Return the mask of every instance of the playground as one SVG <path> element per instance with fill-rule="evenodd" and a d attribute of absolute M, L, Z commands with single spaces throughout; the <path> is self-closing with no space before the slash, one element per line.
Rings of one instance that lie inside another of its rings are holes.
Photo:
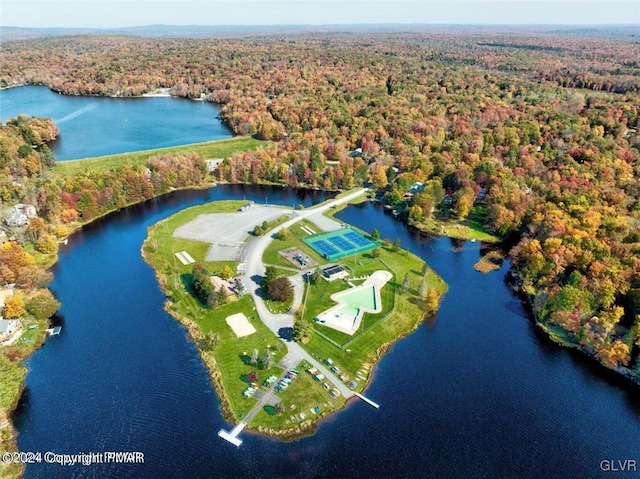
<path fill-rule="evenodd" d="M 279 254 L 296 267 L 300 269 L 315 268 L 318 264 L 316 261 L 296 247 L 292 247 L 279 251 Z"/>

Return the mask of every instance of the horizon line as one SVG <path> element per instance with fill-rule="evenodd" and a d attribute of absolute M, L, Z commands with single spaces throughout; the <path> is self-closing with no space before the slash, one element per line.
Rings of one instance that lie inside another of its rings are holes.
<path fill-rule="evenodd" d="M 43 30 L 52 29 L 72 29 L 95 30 L 130 29 L 157 27 L 180 28 L 192 28 L 196 27 L 215 28 L 220 27 L 227 28 L 232 27 L 253 28 L 296 27 L 301 28 L 336 27 L 365 26 L 390 27 L 394 26 L 437 27 L 558 27 L 623 27 L 640 26 L 640 22 L 620 23 L 505 23 L 437 23 L 396 22 L 390 23 L 366 22 L 354 23 L 323 23 L 319 24 L 305 23 L 296 24 L 292 23 L 268 24 L 177 24 L 158 23 L 129 26 L 31 26 L 9 25 L 0 25 L 0 28 Z"/>

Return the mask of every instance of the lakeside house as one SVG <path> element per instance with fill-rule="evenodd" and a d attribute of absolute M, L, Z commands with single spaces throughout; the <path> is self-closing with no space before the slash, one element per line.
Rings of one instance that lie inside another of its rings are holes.
<path fill-rule="evenodd" d="M 11 297 L 15 294 L 13 288 L 6 288 L 8 289 L 4 289 L 0 290 L 0 308 L 3 308 L 5 304 L 6 299 Z"/>
<path fill-rule="evenodd" d="M 207 159 L 206 162 L 207 171 L 210 172 L 216 171 L 218 167 L 223 163 L 224 159 L 219 158 L 221 159 Z"/>
<path fill-rule="evenodd" d="M 18 327 L 19 323 L 17 319 L 0 319 L 0 338 L 4 339 L 10 336 Z"/>
<path fill-rule="evenodd" d="M 235 294 L 232 288 L 232 285 L 227 281 L 218 276 L 210 276 L 210 279 L 214 286 L 216 293 L 222 289 L 226 294 L 228 296 Z"/>
<path fill-rule="evenodd" d="M 30 219 L 37 216 L 35 206 L 26 204 L 17 204 L 11 208 L 8 213 L 4 220 L 6 225 L 10 227 L 20 227 L 26 225 Z"/>

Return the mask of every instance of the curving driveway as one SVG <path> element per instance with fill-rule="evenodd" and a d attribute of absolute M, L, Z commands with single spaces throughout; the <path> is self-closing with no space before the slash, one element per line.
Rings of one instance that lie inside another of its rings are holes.
<path fill-rule="evenodd" d="M 340 198 L 334 199 L 312 208 L 301 211 L 296 211 L 293 218 L 266 233 L 265 235 L 248 242 L 243 252 L 246 263 L 243 281 L 254 300 L 259 317 L 270 330 L 280 337 L 287 347 L 288 353 L 283 361 L 287 364 L 297 364 L 303 359 L 314 365 L 341 393 L 346 399 L 355 396 L 353 392 L 341 381 L 320 361 L 312 356 L 297 343 L 293 341 L 289 341 L 281 337 L 281 328 L 293 328 L 294 318 L 293 313 L 273 314 L 267 309 L 262 298 L 257 293 L 260 284 L 254 280 L 259 277 L 263 277 L 266 269 L 262 261 L 263 255 L 267 247 L 273 240 L 273 234 L 282 228 L 289 227 L 299 221 L 314 215 L 320 215 L 333 206 L 348 202 L 364 193 L 367 189 L 361 188 Z M 304 283 L 301 273 L 290 278 L 294 287 L 294 299 L 291 311 L 295 311 L 301 305 L 304 289 Z"/>

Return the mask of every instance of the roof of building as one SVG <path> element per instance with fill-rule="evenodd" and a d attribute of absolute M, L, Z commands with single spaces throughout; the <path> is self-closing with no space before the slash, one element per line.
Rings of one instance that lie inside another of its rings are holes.
<path fill-rule="evenodd" d="M 16 320 L 12 319 L 0 319 L 0 334 L 6 334 L 10 329 L 10 328 L 16 324 Z"/>
<path fill-rule="evenodd" d="M 344 272 L 344 268 L 340 265 L 332 265 L 327 267 L 322 270 L 325 275 L 330 276 Z"/>
<path fill-rule="evenodd" d="M 219 291 L 223 287 L 227 295 L 229 295 L 233 294 L 233 292 L 228 282 L 220 277 L 216 276 L 211 276 L 210 278 L 213 284 L 216 291 Z"/>
<path fill-rule="evenodd" d="M 15 290 L 11 289 L 3 289 L 1 290 L 0 291 L 0 307 L 3 307 L 6 299 L 13 296 Z"/>

